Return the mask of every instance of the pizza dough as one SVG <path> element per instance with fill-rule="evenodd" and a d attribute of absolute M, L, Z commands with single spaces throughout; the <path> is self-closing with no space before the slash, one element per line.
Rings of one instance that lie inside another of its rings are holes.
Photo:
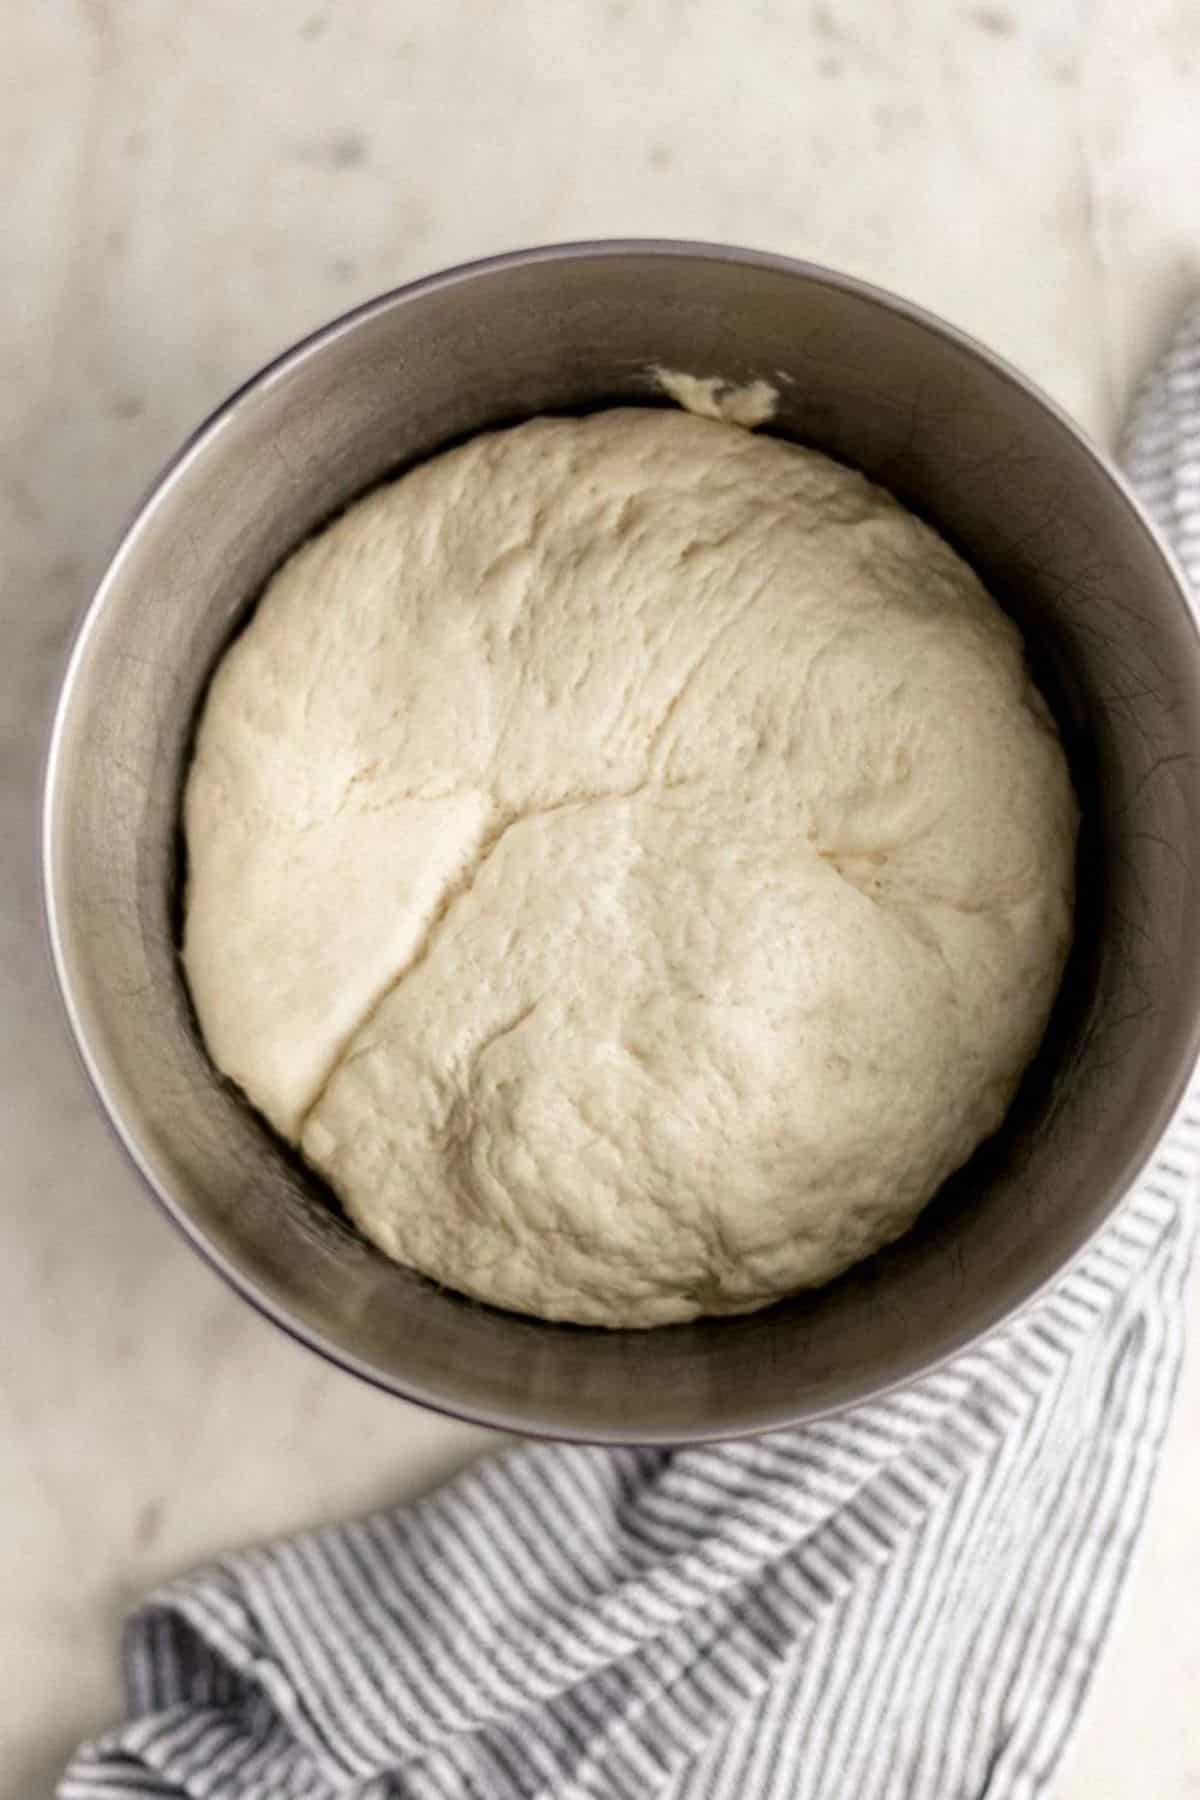
<path fill-rule="evenodd" d="M 211 1057 L 331 1184 L 362 1231 L 391 1256 L 467 1295 L 551 1319 L 630 1327 L 752 1308 L 831 1277 L 896 1236 L 1001 1118 L 1044 1029 L 1070 938 L 1076 809 L 1061 747 L 1012 626 L 950 547 L 877 487 L 821 455 L 677 412 L 630 408 L 483 435 L 372 493 L 290 558 L 218 668 L 205 706 L 184 799 L 188 870 L 184 963 Z"/>

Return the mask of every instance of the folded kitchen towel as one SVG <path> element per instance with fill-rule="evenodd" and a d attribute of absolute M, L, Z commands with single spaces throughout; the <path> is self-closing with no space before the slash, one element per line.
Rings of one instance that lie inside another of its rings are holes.
<path fill-rule="evenodd" d="M 421 1504 L 228 1557 L 157 1594 L 128 1624 L 124 1648 L 128 1721 L 77 1753 L 59 1789 L 63 1800 L 165 1796 L 228 1800 L 626 1800 L 1022 1800 L 1044 1792 L 1089 1682 L 1141 1523 L 1181 1359 L 1183 1300 L 1200 1173 L 1200 1101 L 1192 1097 L 1143 1182 L 1087 1256 L 1023 1317 L 908 1389 L 823 1422 L 749 1441 L 676 1451 L 530 1446 L 481 1464 Z M 1190 321 L 1139 399 L 1126 456 L 1132 476 L 1195 580 L 1200 579 L 1200 313 Z"/>

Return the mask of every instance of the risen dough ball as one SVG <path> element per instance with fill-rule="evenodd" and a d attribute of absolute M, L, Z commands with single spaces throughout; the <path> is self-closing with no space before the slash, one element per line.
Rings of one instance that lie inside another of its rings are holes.
<path fill-rule="evenodd" d="M 632 1327 L 755 1308 L 794 1288 L 821 1283 L 903 1231 L 946 1176 L 997 1126 L 1043 1030 L 1069 941 L 1076 810 L 1062 752 L 1012 626 L 949 547 L 881 490 L 823 456 L 677 413 L 626 409 L 484 435 L 373 493 L 288 560 L 216 673 L 184 800 L 189 869 L 184 962 L 211 1055 L 332 1185 L 361 1229 L 391 1256 L 479 1299 L 552 1318 Z"/>

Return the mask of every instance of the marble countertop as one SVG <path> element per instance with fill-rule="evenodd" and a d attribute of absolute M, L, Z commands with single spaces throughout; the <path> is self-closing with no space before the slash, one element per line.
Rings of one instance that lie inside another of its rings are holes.
<path fill-rule="evenodd" d="M 114 1715 L 119 1616 L 146 1588 L 216 1550 L 414 1493 L 487 1445 L 490 1437 L 374 1394 L 282 1337 L 221 1286 L 151 1206 L 105 1131 L 68 1047 L 42 958 L 33 848 L 35 793 L 47 711 L 71 625 L 129 507 L 178 439 L 231 385 L 298 334 L 373 292 L 452 261 L 535 241 L 624 233 L 728 239 L 827 261 L 896 288 L 978 334 L 1025 368 L 1104 441 L 1113 439 L 1132 383 L 1199 274 L 1200 10 L 1193 0 L 816 0 L 508 0 L 277 1 L 268 9 L 233 1 L 79 0 L 9 11 L 0 81 L 6 227 L 0 237 L 0 534 L 5 652 L 0 668 L 0 1080 L 5 1219 L 0 1275 L 1 1796 L 46 1796 L 69 1745 Z M 1193 1355 L 1131 1591 L 1085 1719 L 1054 1790 L 1059 1800 L 1200 1796 L 1200 1358 Z"/>

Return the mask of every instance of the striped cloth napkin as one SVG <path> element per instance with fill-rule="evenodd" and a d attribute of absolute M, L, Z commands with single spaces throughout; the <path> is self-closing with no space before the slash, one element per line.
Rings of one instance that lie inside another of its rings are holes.
<path fill-rule="evenodd" d="M 675 1451 L 531 1446 L 483 1463 L 422 1504 L 229 1557 L 157 1594 L 128 1624 L 124 1646 L 128 1721 L 76 1754 L 60 1786 L 61 1800 L 335 1800 L 984 1800 L 1022 1800 L 1044 1793 L 1090 1680 L 1140 1528 L 1181 1360 L 1185 1285 L 1200 1172 L 1200 1103 L 1194 1093 L 1147 1177 L 1085 1259 L 1021 1319 L 906 1391 L 817 1424 L 745 1442 Z M 1200 580 L 1200 314 L 1196 314 L 1138 399 L 1126 458 L 1134 481 L 1196 580 Z"/>

